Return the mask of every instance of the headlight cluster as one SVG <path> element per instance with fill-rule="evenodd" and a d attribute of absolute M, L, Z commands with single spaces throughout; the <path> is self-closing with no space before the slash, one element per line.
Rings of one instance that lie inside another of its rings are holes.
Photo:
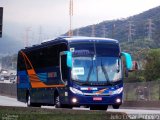
<path fill-rule="evenodd" d="M 75 94 L 78 94 L 83 95 L 83 92 L 75 88 L 71 87 L 70 86 L 70 91 Z"/>
<path fill-rule="evenodd" d="M 116 94 L 120 94 L 123 90 L 123 87 L 120 88 L 112 92 L 112 95 Z"/>

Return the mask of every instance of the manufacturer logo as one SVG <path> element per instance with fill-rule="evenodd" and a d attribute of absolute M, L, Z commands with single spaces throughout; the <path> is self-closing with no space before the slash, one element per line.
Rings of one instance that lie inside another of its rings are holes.
<path fill-rule="evenodd" d="M 83 90 L 98 90 L 98 88 L 94 87 L 83 87 L 79 89 Z"/>

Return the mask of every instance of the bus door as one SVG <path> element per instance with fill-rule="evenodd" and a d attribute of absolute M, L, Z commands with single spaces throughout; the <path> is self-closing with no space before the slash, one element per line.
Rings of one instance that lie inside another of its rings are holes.
<path fill-rule="evenodd" d="M 67 61 L 66 63 L 67 59 L 67 55 L 65 54 L 63 54 L 63 51 L 60 55 L 60 70 L 61 82 L 66 85 L 67 83 L 68 74 L 68 70 Z"/>

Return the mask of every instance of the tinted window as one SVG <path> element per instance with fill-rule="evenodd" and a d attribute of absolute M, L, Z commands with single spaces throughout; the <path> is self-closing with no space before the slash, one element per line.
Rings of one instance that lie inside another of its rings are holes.
<path fill-rule="evenodd" d="M 66 51 L 67 49 L 67 45 L 63 43 L 64 44 L 60 44 L 46 47 L 39 49 L 33 51 L 28 53 L 27 55 L 29 58 L 32 64 L 35 69 L 38 68 L 50 67 L 55 66 L 59 66 L 59 55 L 61 51 Z"/>
<path fill-rule="evenodd" d="M 20 71 L 27 69 L 26 68 L 24 59 L 21 53 L 19 51 L 18 57 L 17 70 Z"/>
<path fill-rule="evenodd" d="M 96 50 L 97 56 L 107 56 L 114 57 L 118 57 L 119 55 L 120 50 L 119 49 L 119 45 L 118 44 L 114 44 L 102 43 L 97 43 L 96 46 Z"/>
<path fill-rule="evenodd" d="M 120 50 L 119 49 L 119 45 L 116 43 L 108 43 L 102 42 L 104 43 L 91 42 L 93 43 L 81 43 L 71 44 L 70 47 L 70 51 L 74 52 L 73 53 L 73 56 L 85 56 L 92 55 L 96 53 L 97 56 L 107 56 L 114 57 L 118 57 L 119 55 Z"/>

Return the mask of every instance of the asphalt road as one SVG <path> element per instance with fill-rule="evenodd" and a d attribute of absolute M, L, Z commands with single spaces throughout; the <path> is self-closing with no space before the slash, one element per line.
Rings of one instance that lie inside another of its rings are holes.
<path fill-rule="evenodd" d="M 151 109 L 153 110 L 145 109 L 137 109 L 139 108 L 133 109 L 124 109 L 122 108 L 118 109 L 114 109 L 110 108 L 106 111 L 115 112 L 123 112 L 128 114 L 129 116 L 129 117 L 133 118 L 142 117 L 147 118 L 145 117 L 149 118 L 148 117 L 150 118 L 155 117 L 159 119 L 160 119 L 160 110 L 158 110 L 154 109 L 156 110 Z M 16 98 L 12 98 L 4 96 L 0 96 L 0 106 L 15 106 L 26 107 L 28 106 L 24 103 L 17 101 Z M 72 109 L 85 110 L 89 110 L 89 108 L 74 108 Z M 55 109 L 54 107 L 44 106 L 42 106 L 42 108 Z"/>

